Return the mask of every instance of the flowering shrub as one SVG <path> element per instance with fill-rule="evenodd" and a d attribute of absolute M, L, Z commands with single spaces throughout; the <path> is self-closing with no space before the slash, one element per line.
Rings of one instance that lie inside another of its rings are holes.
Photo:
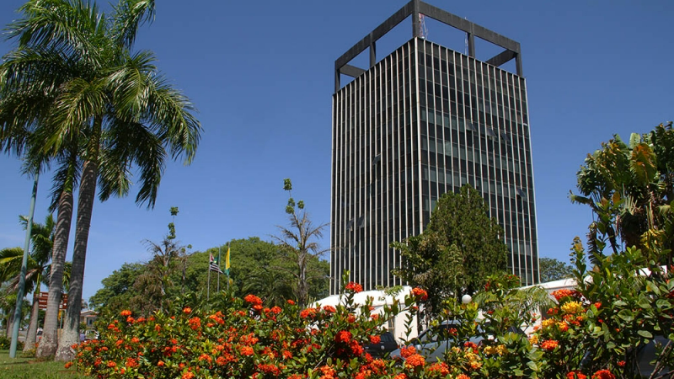
<path fill-rule="evenodd" d="M 74 367 L 97 378 L 230 378 L 372 378 L 418 379 L 433 378 L 467 379 L 474 378 L 515 378 L 608 379 L 637 377 L 637 350 L 651 342 L 656 335 L 670 336 L 672 332 L 674 281 L 656 265 L 645 261 L 638 250 L 629 249 L 622 254 L 609 257 L 594 256 L 596 269 L 587 272 L 583 248 L 577 240 L 572 251 L 578 288 L 553 292 L 554 302 L 540 289 L 517 290 L 519 279 L 510 275 L 489 278 L 484 290 L 475 295 L 474 301 L 464 304 L 452 298 L 444 301 L 438 317 L 431 324 L 436 337 L 447 347 L 438 361 L 411 345 L 401 347 L 402 362 L 386 358 L 374 359 L 363 351 L 366 344 L 380 342 L 379 336 L 386 321 L 403 310 L 415 314 L 428 298 L 426 289 L 414 288 L 404 302 L 385 306 L 382 313 L 373 314 L 372 300 L 360 305 L 354 304 L 353 295 L 363 290 L 359 283 L 344 283 L 343 305 L 300 309 L 291 299 L 282 307 L 267 307 L 259 297 L 251 294 L 242 299 L 225 297 L 216 311 L 185 307 L 170 314 L 158 312 L 147 318 L 138 317 L 128 309 L 109 322 L 100 339 L 73 346 L 77 352 Z M 533 310 L 546 303 L 546 317 L 531 337 L 515 331 L 537 321 Z M 659 348 L 658 367 L 674 367 L 670 345 Z M 635 271 L 634 267 L 647 267 L 647 271 Z"/>

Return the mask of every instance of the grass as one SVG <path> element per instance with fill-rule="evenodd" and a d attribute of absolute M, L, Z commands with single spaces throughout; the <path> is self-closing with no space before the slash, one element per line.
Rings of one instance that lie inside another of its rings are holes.
<path fill-rule="evenodd" d="M 21 358 L 21 352 L 17 352 L 17 358 L 13 359 L 9 357 L 9 350 L 0 350 L 0 379 L 59 379 L 63 378 L 72 379 L 89 379 L 91 378 L 77 373 L 73 368 L 65 369 L 63 362 L 45 361 L 39 361 L 34 358 Z"/>

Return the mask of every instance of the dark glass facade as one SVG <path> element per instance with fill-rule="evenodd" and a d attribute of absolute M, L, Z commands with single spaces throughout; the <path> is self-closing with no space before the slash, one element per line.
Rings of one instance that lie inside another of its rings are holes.
<path fill-rule="evenodd" d="M 365 289 L 403 284 L 389 272 L 402 263 L 399 253 L 388 247 L 392 241 L 400 241 L 422 232 L 440 195 L 450 191 L 458 192 L 462 185 L 469 184 L 481 192 L 490 210 L 490 216 L 498 219 L 505 232 L 505 242 L 510 252 L 508 263 L 510 271 L 521 277 L 523 285 L 537 283 L 539 279 L 534 188 L 525 78 L 420 38 L 415 37 L 333 94 L 332 196 L 331 261 L 332 293 L 339 291 L 339 279 L 343 270 L 349 270 L 351 280 L 361 283 Z"/>

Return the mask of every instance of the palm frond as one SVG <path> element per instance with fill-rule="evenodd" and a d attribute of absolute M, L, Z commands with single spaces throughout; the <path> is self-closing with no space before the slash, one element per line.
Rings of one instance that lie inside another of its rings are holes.
<path fill-rule="evenodd" d="M 147 22 L 149 23 L 154 20 L 155 12 L 155 4 L 154 0 L 123 0 L 114 8 L 113 21 L 114 19 L 113 39 L 118 45 L 126 47 L 131 47 L 135 41 L 138 28 Z"/>

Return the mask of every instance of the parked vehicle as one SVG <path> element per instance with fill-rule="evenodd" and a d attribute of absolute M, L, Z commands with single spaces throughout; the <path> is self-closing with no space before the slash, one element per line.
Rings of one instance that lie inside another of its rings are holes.
<path fill-rule="evenodd" d="M 392 333 L 390 332 L 386 332 L 380 335 L 380 342 L 377 344 L 370 344 L 365 346 L 365 351 L 374 357 L 381 357 L 386 355 L 398 349 L 398 345 Z"/>

